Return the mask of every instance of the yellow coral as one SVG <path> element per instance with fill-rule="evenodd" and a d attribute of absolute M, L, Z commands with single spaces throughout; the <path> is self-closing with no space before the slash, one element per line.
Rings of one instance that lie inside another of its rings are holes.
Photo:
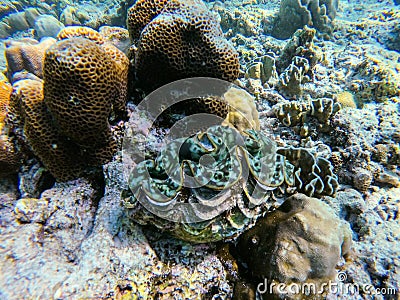
<path fill-rule="evenodd" d="M 232 87 L 224 94 L 224 98 L 228 105 L 228 114 L 223 122 L 223 126 L 224 125 L 232 126 L 242 132 L 248 129 L 260 130 L 260 125 L 258 112 L 253 97 L 248 93 L 245 90 Z"/>
<path fill-rule="evenodd" d="M 344 91 L 339 93 L 338 93 L 335 98 L 336 98 L 337 102 L 341 104 L 343 108 L 344 107 L 357 108 L 357 106 L 354 95 L 350 92 L 348 91 Z"/>

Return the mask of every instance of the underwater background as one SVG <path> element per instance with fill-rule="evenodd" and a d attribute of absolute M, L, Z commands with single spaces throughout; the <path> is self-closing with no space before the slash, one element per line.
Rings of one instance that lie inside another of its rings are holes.
<path fill-rule="evenodd" d="M 0 299 L 399 299 L 400 265 L 400 4 L 397 0 L 365 1 L 323 0 L 168 0 L 18 1 L 0 0 Z"/>

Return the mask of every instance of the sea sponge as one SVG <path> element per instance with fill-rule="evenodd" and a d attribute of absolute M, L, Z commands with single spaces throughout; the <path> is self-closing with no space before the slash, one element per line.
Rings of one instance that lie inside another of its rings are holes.
<path fill-rule="evenodd" d="M 35 40 L 26 38 L 19 41 L 13 41 L 13 40 L 6 42 L 6 48 L 5 53 L 7 61 L 7 74 L 10 81 L 12 81 L 13 75 L 17 72 L 25 70 L 29 72 L 40 78 L 42 78 L 43 63 L 45 52 L 49 47 L 55 43 L 55 39 L 49 38 L 44 39 L 39 43 Z"/>
<path fill-rule="evenodd" d="M 239 61 L 237 53 L 224 37 L 218 21 L 201 0 L 184 0 L 152 1 L 139 1 L 128 11 L 128 26 L 131 37 L 137 48 L 134 52 L 136 75 L 140 86 L 147 91 L 151 91 L 165 84 L 179 79 L 191 77 L 213 77 L 231 81 L 237 79 L 239 72 Z"/>
<path fill-rule="evenodd" d="M 222 124 L 225 125 L 230 125 L 234 127 L 241 132 L 245 132 L 245 130 L 251 129 L 260 130 L 260 125 L 258 112 L 252 96 L 243 89 L 231 88 L 222 96 L 228 105 L 228 114 Z"/>

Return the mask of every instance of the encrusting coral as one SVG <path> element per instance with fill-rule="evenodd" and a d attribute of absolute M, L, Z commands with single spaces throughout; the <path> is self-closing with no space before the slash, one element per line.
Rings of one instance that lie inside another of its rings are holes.
<path fill-rule="evenodd" d="M 30 146 L 43 163 L 57 179 L 64 180 L 75 178 L 80 175 L 88 166 L 97 166 L 109 161 L 116 150 L 116 143 L 110 132 L 109 118 L 112 113 L 119 114 L 123 112 L 126 99 L 128 68 L 129 61 L 123 53 L 113 46 L 105 42 L 91 28 L 67 28 L 60 33 L 60 39 L 46 51 L 43 70 L 43 81 L 27 80 L 18 81 L 15 85 L 12 98 L 15 114 L 14 119 L 18 119 Z"/>
<path fill-rule="evenodd" d="M 235 127 L 239 132 L 243 132 L 250 129 L 260 130 L 260 126 L 259 115 L 256 106 L 254 102 L 254 97 L 242 89 L 230 88 L 223 96 L 223 97 L 228 105 L 228 113 L 222 125 L 229 125 Z"/>
<path fill-rule="evenodd" d="M 141 87 L 147 91 L 151 91 L 165 84 L 179 79 L 191 77 L 212 77 L 232 81 L 238 78 L 239 72 L 239 63 L 238 54 L 224 37 L 217 19 L 207 8 L 204 3 L 198 0 L 181 1 L 177 0 L 162 1 L 158 0 L 138 1 L 128 10 L 128 27 L 130 35 L 135 47 L 133 54 L 134 58 L 136 75 Z"/>

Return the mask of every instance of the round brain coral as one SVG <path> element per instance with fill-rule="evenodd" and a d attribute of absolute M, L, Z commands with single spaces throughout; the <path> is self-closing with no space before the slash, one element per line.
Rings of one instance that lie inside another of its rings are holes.
<path fill-rule="evenodd" d="M 113 102 L 118 102 L 119 90 L 121 84 L 118 71 L 111 57 L 97 43 L 82 37 L 74 37 L 58 42 L 46 52 L 44 67 L 44 77 L 45 83 L 44 92 L 45 102 L 62 133 L 81 146 L 97 147 L 109 143 L 111 138 L 109 127 L 108 118 L 112 110 Z"/>
<path fill-rule="evenodd" d="M 133 40 L 138 39 L 135 52 L 135 67 L 140 86 L 147 90 L 152 90 L 165 84 L 179 79 L 191 77 L 212 77 L 232 81 L 238 78 L 239 70 L 239 62 L 237 53 L 224 37 L 219 24 L 214 16 L 201 1 L 196 0 L 178 1 L 180 0 L 158 1 L 140 1 L 129 10 L 128 23 L 130 35 Z M 145 21 L 150 23 L 144 26 Z"/>

